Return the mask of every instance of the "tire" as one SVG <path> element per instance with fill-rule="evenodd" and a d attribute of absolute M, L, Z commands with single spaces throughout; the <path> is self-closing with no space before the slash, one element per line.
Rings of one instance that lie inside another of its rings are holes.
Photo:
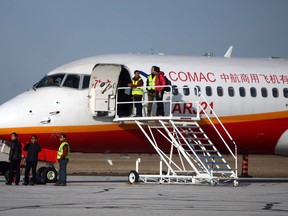
<path fill-rule="evenodd" d="M 238 180 L 234 180 L 233 183 L 234 187 L 238 187 L 239 185 L 239 181 Z"/>
<path fill-rule="evenodd" d="M 42 178 L 42 172 L 45 171 L 43 170 L 47 168 L 45 167 L 41 167 L 37 170 L 36 175 L 37 180 L 38 178 Z"/>
<path fill-rule="evenodd" d="M 41 167 L 37 170 L 36 175 L 36 184 L 45 184 L 45 181 L 44 183 L 42 175 L 43 171 L 47 168 L 45 167 Z"/>
<path fill-rule="evenodd" d="M 131 171 L 128 176 L 128 181 L 132 184 L 136 182 L 136 184 L 139 180 L 139 176 L 138 172 L 134 171 Z"/>
<path fill-rule="evenodd" d="M 43 180 L 43 182 L 48 183 L 53 183 L 57 182 L 57 177 L 58 173 L 54 167 L 46 167 L 43 171 L 41 176 Z"/>
<path fill-rule="evenodd" d="M 210 182 L 211 186 L 214 187 L 217 185 L 217 181 L 212 179 Z"/>

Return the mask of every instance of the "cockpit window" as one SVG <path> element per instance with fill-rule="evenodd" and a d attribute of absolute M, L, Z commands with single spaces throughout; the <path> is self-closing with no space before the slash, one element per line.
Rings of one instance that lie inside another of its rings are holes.
<path fill-rule="evenodd" d="M 67 76 L 63 85 L 63 86 L 67 87 L 74 88 L 78 89 L 79 85 L 80 78 L 79 75 L 67 75 Z"/>
<path fill-rule="evenodd" d="M 83 79 L 83 83 L 82 88 L 83 89 L 89 88 L 90 78 L 90 76 L 86 75 L 85 75 Z"/>
<path fill-rule="evenodd" d="M 60 86 L 64 77 L 64 74 L 57 74 L 53 75 L 45 76 L 39 83 L 34 86 L 37 88 L 51 86 Z"/>
<path fill-rule="evenodd" d="M 72 74 L 63 73 L 59 74 L 49 75 L 46 76 L 36 84 L 33 87 L 34 89 L 42 87 L 49 87 L 47 86 L 54 87 L 67 87 L 77 89 L 85 89 L 89 88 L 90 79 L 90 75 L 78 74 Z"/>

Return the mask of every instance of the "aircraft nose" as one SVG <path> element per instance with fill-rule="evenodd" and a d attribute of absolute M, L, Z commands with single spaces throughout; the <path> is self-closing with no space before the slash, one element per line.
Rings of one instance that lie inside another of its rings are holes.
<path fill-rule="evenodd" d="M 17 104 L 14 100 L 12 100 L 0 105 L 0 128 L 9 128 L 14 127 L 20 124 L 23 118 L 21 118 L 21 104 Z"/>

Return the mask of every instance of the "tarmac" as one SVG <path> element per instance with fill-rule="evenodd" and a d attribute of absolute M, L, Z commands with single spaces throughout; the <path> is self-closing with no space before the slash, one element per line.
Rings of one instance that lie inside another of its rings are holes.
<path fill-rule="evenodd" d="M 288 198 L 287 158 L 274 156 L 250 156 L 249 161 L 255 167 L 249 165 L 249 174 L 255 175 L 253 177 L 240 179 L 240 184 L 237 188 L 231 183 L 217 185 L 213 187 L 208 184 L 193 185 L 173 184 L 138 183 L 130 184 L 127 176 L 130 170 L 135 168 L 135 160 L 140 156 L 143 162 L 140 166 L 144 173 L 157 172 L 158 166 L 151 167 L 154 163 L 158 165 L 158 158 L 151 155 L 133 155 L 127 156 L 91 154 L 73 154 L 68 165 L 68 182 L 66 187 L 60 186 L 56 187 L 52 184 L 29 186 L 6 186 L 4 176 L 0 176 L 0 216 L 10 216 L 19 215 L 23 216 L 44 215 L 61 215 L 65 216 L 82 215 L 123 215 L 127 216 L 160 215 L 210 215 L 216 216 L 245 215 L 288 215 Z M 267 159 L 270 170 L 266 170 L 266 163 Z M 107 172 L 111 175 L 98 175 Z M 106 164 L 111 170 L 105 170 Z M 111 162 L 107 164 L 106 158 Z"/>
<path fill-rule="evenodd" d="M 288 211 L 288 202 L 287 198 L 288 190 L 288 183 L 272 182 L 242 182 L 237 188 L 230 184 L 212 187 L 208 185 L 183 185 L 147 184 L 141 183 L 133 184 L 127 183 L 127 177 L 116 176 L 69 176 L 69 181 L 66 187 L 60 186 L 57 187 L 52 184 L 29 186 L 6 186 L 4 181 L 0 182 L 0 215 L 11 216 L 17 215 L 26 216 L 41 215 L 45 216 L 58 215 L 64 216 L 85 215 L 123 215 L 127 216 L 160 215 L 204 215 L 222 216 L 239 215 L 287 215 Z"/>
<path fill-rule="evenodd" d="M 85 175 L 124 176 L 128 175 L 131 170 L 135 170 L 136 164 L 136 160 L 141 157 L 141 162 L 139 165 L 139 169 L 142 174 L 159 174 L 159 156 L 155 154 L 108 154 L 101 154 L 73 153 L 69 162 L 68 167 L 68 171 L 69 175 Z M 256 178 L 288 178 L 288 157 L 277 156 L 271 155 L 249 155 L 248 161 L 249 163 L 248 174 Z M 238 158 L 238 176 L 242 175 L 242 157 L 241 154 Z M 231 157 L 227 156 L 225 157 L 227 161 L 232 167 L 234 162 Z"/>

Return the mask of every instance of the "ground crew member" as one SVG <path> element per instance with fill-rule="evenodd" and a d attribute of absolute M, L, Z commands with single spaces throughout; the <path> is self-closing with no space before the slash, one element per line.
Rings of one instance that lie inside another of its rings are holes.
<path fill-rule="evenodd" d="M 158 67 L 156 66 L 152 66 L 151 69 L 151 73 L 147 78 L 147 83 L 146 83 L 148 94 L 148 99 L 147 112 L 147 116 L 150 117 L 151 115 L 153 102 L 155 97 L 156 97 L 155 89 L 155 85 L 156 75 L 155 67 Z"/>
<path fill-rule="evenodd" d="M 55 183 L 55 186 L 66 186 L 67 174 L 67 165 L 69 161 L 70 155 L 70 147 L 68 141 L 67 143 L 67 138 L 65 134 L 61 134 L 59 138 L 60 144 L 57 154 L 57 160 L 59 163 L 59 177 L 57 183 Z"/>
<path fill-rule="evenodd" d="M 142 104 L 143 86 L 143 81 L 141 77 L 140 76 L 140 72 L 137 70 L 134 71 L 134 76 L 132 79 L 132 83 L 129 83 L 128 86 L 131 87 L 132 87 L 132 94 L 136 110 L 136 115 L 133 117 L 142 117 Z"/>
<path fill-rule="evenodd" d="M 12 143 L 10 148 L 9 159 L 9 173 L 8 180 L 6 183 L 6 185 L 12 185 L 14 174 L 15 171 L 16 180 L 15 178 L 15 185 L 19 185 L 20 177 L 20 166 L 22 154 L 22 146 L 18 139 L 18 134 L 14 132 L 12 134 L 11 132 L 11 137 Z"/>
<path fill-rule="evenodd" d="M 164 116 L 164 106 L 163 99 L 164 91 L 164 87 L 166 84 L 165 75 L 164 77 L 164 72 L 160 71 L 160 68 L 158 67 L 154 67 L 155 72 L 156 76 L 155 84 L 156 88 L 155 86 L 156 97 L 157 103 L 156 116 Z"/>
<path fill-rule="evenodd" d="M 27 151 L 26 163 L 25 170 L 25 176 L 24 180 L 23 185 L 28 185 L 28 184 L 33 186 L 36 182 L 36 171 L 38 160 L 38 154 L 41 150 L 41 148 L 39 144 L 37 142 L 37 137 L 36 135 L 32 135 L 31 139 L 31 143 L 29 143 L 27 142 L 24 147 L 24 151 Z M 29 183 L 29 173 L 31 168 L 32 170 L 32 177 Z"/>

